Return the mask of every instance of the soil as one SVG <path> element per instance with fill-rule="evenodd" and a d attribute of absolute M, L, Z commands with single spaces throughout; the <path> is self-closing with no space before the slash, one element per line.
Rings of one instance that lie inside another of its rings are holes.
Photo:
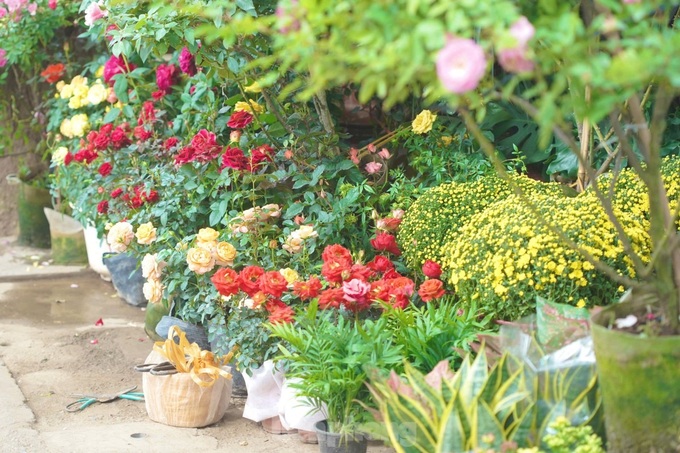
<path fill-rule="evenodd" d="M 57 279 L 0 283 L 0 372 L 3 361 L 17 383 L 34 417 L 28 428 L 37 432 L 21 445 L 6 441 L 16 439 L 19 433 L 0 433 L 4 452 L 24 451 L 57 452 L 123 452 L 154 451 L 171 452 L 215 450 L 233 452 L 285 452 L 310 453 L 319 451 L 317 445 L 303 444 L 297 434 L 275 435 L 266 433 L 259 424 L 241 417 L 245 400 L 233 398 L 224 418 L 215 425 L 199 429 L 175 428 L 149 421 L 143 402 L 119 400 L 104 404 L 96 404 L 76 413 L 67 412 L 64 407 L 74 400 L 73 393 L 114 393 L 136 385 L 141 392 L 142 376 L 133 370 L 134 365 L 142 363 L 152 348 L 152 341 L 147 338 L 143 330 L 144 310 L 128 305 L 118 298 L 111 284 L 103 281 L 94 273 L 87 272 Z M 369 446 L 369 452 L 374 453 L 393 451 L 376 443 Z M 100 318 L 104 325 L 95 326 Z"/>

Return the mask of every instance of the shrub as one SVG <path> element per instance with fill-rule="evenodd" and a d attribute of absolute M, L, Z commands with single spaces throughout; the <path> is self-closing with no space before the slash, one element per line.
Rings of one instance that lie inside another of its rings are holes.
<path fill-rule="evenodd" d="M 516 319 L 528 313 L 533 306 L 536 294 L 563 303 L 581 306 L 604 305 L 611 303 L 616 293 L 624 290 L 568 246 L 543 223 L 536 220 L 539 215 L 552 225 L 557 226 L 573 241 L 598 259 L 612 266 L 619 272 L 634 276 L 633 267 L 617 237 L 615 230 L 593 193 L 573 198 L 563 198 L 535 193 L 532 199 L 536 212 L 513 196 L 491 205 L 483 211 L 473 216 L 459 231 L 455 240 L 449 240 L 442 248 L 444 270 L 449 272 L 449 281 L 463 300 L 476 303 L 485 312 L 498 319 Z M 646 232 L 647 222 L 616 209 L 636 251 L 646 261 L 649 257 L 650 241 Z"/>
<path fill-rule="evenodd" d="M 407 265 L 412 269 L 418 269 L 427 259 L 441 264 L 443 259 L 442 245 L 450 242 L 456 238 L 460 227 L 466 224 L 469 218 L 496 201 L 511 196 L 513 189 L 496 175 L 483 177 L 474 182 L 444 184 L 429 190 L 416 200 L 405 215 L 397 238 Z M 524 191 L 557 194 L 561 193 L 559 185 L 541 183 L 524 176 L 517 176 L 514 180 Z"/>

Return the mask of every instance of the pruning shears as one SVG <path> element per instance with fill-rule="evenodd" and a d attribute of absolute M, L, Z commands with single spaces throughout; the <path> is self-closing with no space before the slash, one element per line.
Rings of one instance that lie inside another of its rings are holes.
<path fill-rule="evenodd" d="M 68 412 L 77 412 L 82 410 L 95 403 L 106 403 L 121 399 L 136 401 L 144 401 L 144 394 L 139 392 L 133 392 L 138 388 L 135 386 L 115 394 L 104 394 L 100 395 L 86 394 L 75 394 L 71 396 L 79 398 L 65 407 Z"/>

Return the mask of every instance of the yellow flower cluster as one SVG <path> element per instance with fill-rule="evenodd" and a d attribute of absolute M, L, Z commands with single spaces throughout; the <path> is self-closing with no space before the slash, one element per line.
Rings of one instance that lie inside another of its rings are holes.
<path fill-rule="evenodd" d="M 234 112 L 244 111 L 248 112 L 252 114 L 262 114 L 264 111 L 264 107 L 252 100 L 247 101 L 249 102 L 241 101 L 237 102 L 234 107 Z"/>
<path fill-rule="evenodd" d="M 613 302 L 619 286 L 599 271 L 576 251 L 570 248 L 542 222 L 538 220 L 538 216 L 561 230 L 573 241 L 586 250 L 597 259 L 613 267 L 620 273 L 634 277 L 634 271 L 613 227 L 595 195 L 586 193 L 574 199 L 536 193 L 531 198 L 536 210 L 532 210 L 521 200 L 513 196 L 493 204 L 471 218 L 460 230 L 456 238 L 442 246 L 442 253 L 446 256 L 442 265 L 449 274 L 449 281 L 464 301 L 475 301 L 497 319 L 516 319 L 528 313 L 533 308 L 536 294 L 559 302 L 580 306 L 604 305 Z M 649 259 L 650 242 L 647 233 L 647 223 L 629 213 L 622 212 L 617 209 L 617 213 L 637 252 L 645 260 Z"/>
<path fill-rule="evenodd" d="M 106 100 L 109 95 L 109 88 L 103 85 L 101 81 L 97 80 L 90 86 L 86 77 L 78 75 L 73 78 L 70 83 L 66 84 L 63 80 L 57 83 L 56 88 L 58 92 L 57 97 L 69 100 L 69 107 L 72 109 L 77 109 L 87 105 L 98 105 Z"/>
<path fill-rule="evenodd" d="M 441 264 L 444 256 L 440 246 L 455 239 L 459 228 L 465 224 L 471 216 L 481 211 L 493 202 L 510 196 L 513 192 L 511 186 L 496 176 L 486 176 L 476 181 L 464 183 L 448 183 L 429 190 L 419 197 L 407 211 L 400 226 L 397 238 L 407 265 L 412 269 L 418 269 L 427 259 Z M 537 191 L 553 193 L 557 196 L 562 193 L 558 184 L 541 183 L 524 176 L 517 176 L 512 178 L 526 193 L 533 193 Z"/>

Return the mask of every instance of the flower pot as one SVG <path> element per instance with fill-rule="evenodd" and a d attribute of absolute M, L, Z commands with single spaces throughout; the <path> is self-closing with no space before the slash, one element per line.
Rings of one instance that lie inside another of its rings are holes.
<path fill-rule="evenodd" d="M 231 394 L 231 380 L 219 377 L 211 386 L 202 387 L 195 383 L 188 373 L 178 373 L 170 375 L 156 375 L 146 372 L 142 378 L 146 409 L 150 419 L 156 422 L 172 426 L 196 428 L 211 425 L 222 419 L 229 405 Z M 158 363 L 164 359 L 159 354 L 152 352 L 147 358 L 146 363 Z"/>
<path fill-rule="evenodd" d="M 605 414 L 605 423 L 608 443 L 607 450 L 611 452 L 650 451 L 677 451 L 680 435 L 680 336 L 643 337 L 607 328 L 616 320 L 631 314 L 644 317 L 647 308 L 626 302 L 611 306 L 592 316 L 591 321 L 594 346 Z"/>
<path fill-rule="evenodd" d="M 143 292 L 143 287 L 145 280 L 139 267 L 137 259 L 134 256 L 123 253 L 117 254 L 105 254 L 103 261 L 111 275 L 111 280 L 119 296 L 128 303 L 134 306 L 145 306 L 147 302 Z"/>
<path fill-rule="evenodd" d="M 19 183 L 18 211 L 19 230 L 19 241 L 21 244 L 40 248 L 50 248 L 50 231 L 49 224 L 44 212 L 44 208 L 50 208 L 52 205 L 51 197 L 48 190 L 43 188 L 35 187 L 25 183 Z"/>
<path fill-rule="evenodd" d="M 85 240 L 82 225 L 77 221 L 69 216 L 56 211 L 50 208 L 43 208 L 49 225 L 51 242 L 52 258 L 55 264 L 87 264 L 87 256 Z"/>
<path fill-rule="evenodd" d="M 99 238 L 98 236 L 97 229 L 93 226 L 89 225 L 84 228 L 85 245 L 86 245 L 88 263 L 91 269 L 98 273 L 105 281 L 111 281 L 111 275 L 108 269 L 103 262 L 103 255 L 112 251 L 104 238 Z"/>
<path fill-rule="evenodd" d="M 366 453 L 369 439 L 364 435 L 359 433 L 351 435 L 343 436 L 337 433 L 331 433 L 327 431 L 327 421 L 318 421 L 315 426 L 320 453 Z"/>
<path fill-rule="evenodd" d="M 260 422 L 274 417 L 279 418 L 279 411 L 278 407 L 281 396 L 281 389 L 283 385 L 284 377 L 283 373 L 275 367 L 273 361 L 268 360 L 260 367 L 251 371 L 251 375 L 244 371 L 243 375 L 247 389 L 247 399 L 244 408 L 243 417 L 258 422 Z"/>

